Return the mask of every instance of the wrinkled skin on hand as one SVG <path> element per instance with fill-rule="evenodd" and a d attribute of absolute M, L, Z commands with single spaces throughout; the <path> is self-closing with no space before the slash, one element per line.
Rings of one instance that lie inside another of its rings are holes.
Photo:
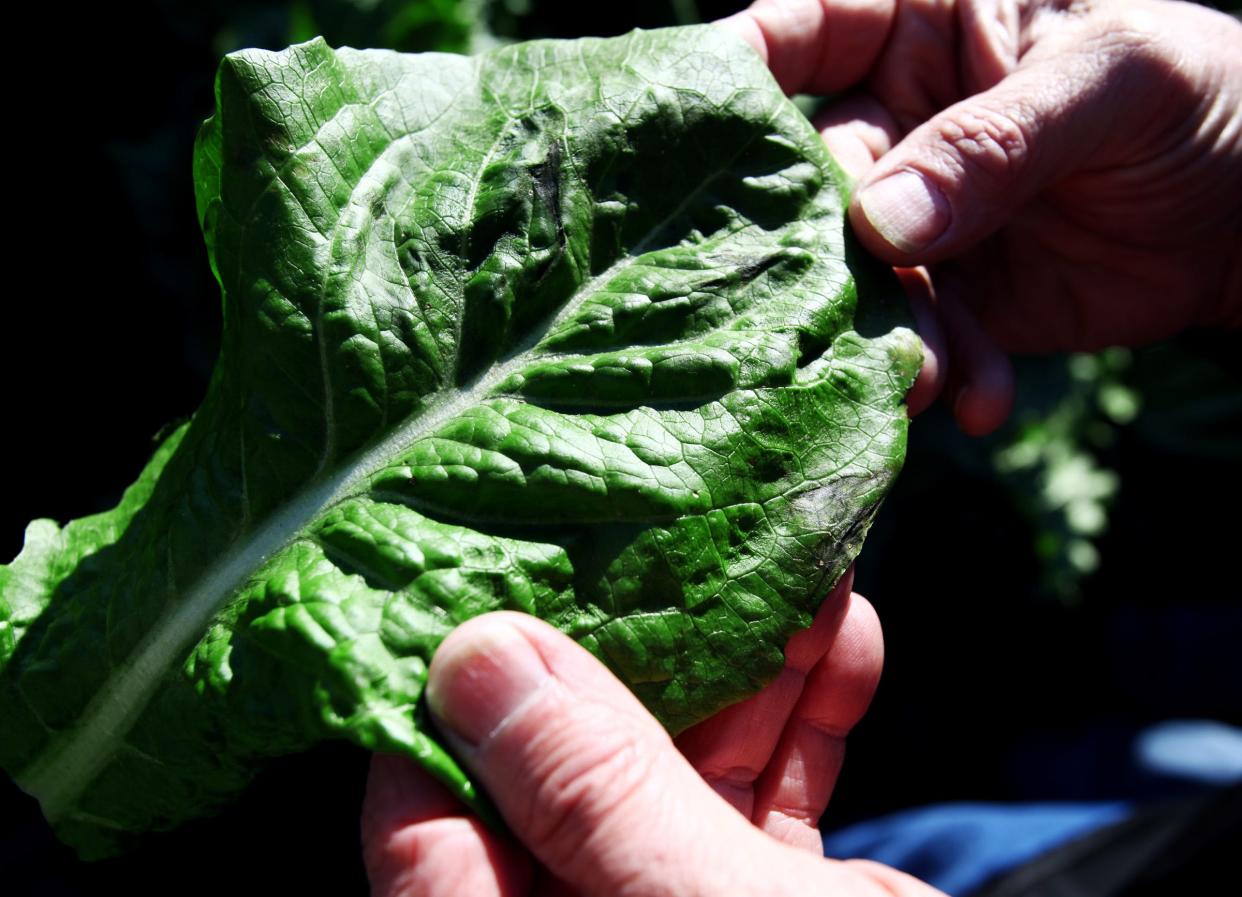
<path fill-rule="evenodd" d="M 850 219 L 868 249 L 896 266 L 929 266 L 953 368 L 948 391 L 965 430 L 982 433 L 1001 423 L 1009 407 L 1009 373 L 1000 351 L 1041 352 L 1135 345 L 1164 338 L 1192 325 L 1242 325 L 1242 49 L 1242 25 L 1231 17 L 1189 4 L 1147 0 L 939 0 L 762 0 L 722 24 L 744 37 L 764 56 L 787 92 L 853 91 L 818 121 L 830 146 L 859 179 Z"/>

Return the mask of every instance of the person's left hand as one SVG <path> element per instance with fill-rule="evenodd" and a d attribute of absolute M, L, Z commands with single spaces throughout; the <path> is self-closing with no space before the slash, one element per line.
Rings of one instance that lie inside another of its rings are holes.
<path fill-rule="evenodd" d="M 607 893 L 784 893 L 821 882 L 840 894 L 929 894 L 931 889 L 882 866 L 823 861 L 817 824 L 840 768 L 846 734 L 863 714 L 876 687 L 882 662 L 882 640 L 876 615 L 865 599 L 851 594 L 848 574 L 822 607 L 812 628 L 796 635 L 787 648 L 787 668 L 765 691 L 684 733 L 675 744 L 628 690 L 591 655 L 545 623 L 522 614 L 492 614 L 463 623 L 444 641 L 431 666 L 427 699 L 448 740 L 493 798 L 520 844 L 486 827 L 411 761 L 390 755 L 375 756 L 363 809 L 362 834 L 367 871 L 376 897 L 461 894 L 496 895 Z"/>

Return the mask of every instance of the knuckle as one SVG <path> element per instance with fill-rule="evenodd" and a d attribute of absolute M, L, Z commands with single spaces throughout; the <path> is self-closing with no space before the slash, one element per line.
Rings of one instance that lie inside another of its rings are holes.
<path fill-rule="evenodd" d="M 1027 128 L 1023 124 L 1023 111 L 1009 112 L 983 107 L 976 107 L 964 110 L 941 124 L 939 136 L 943 145 L 949 149 L 954 159 L 972 178 L 1008 184 L 1028 161 L 1031 151 L 1031 142 Z"/>

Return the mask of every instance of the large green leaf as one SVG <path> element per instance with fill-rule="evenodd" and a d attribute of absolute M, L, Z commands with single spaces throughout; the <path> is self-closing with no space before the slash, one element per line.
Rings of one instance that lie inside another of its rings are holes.
<path fill-rule="evenodd" d="M 842 179 L 817 137 L 745 45 L 705 28 L 506 47 L 475 58 L 334 49 L 317 40 L 278 53 L 247 51 L 227 57 L 217 78 L 218 112 L 204 127 L 194 166 L 200 217 L 224 299 L 224 347 L 208 395 L 194 420 L 169 438 L 116 510 L 64 526 L 36 520 L 19 557 L 0 571 L 0 764 L 39 799 L 58 832 L 87 856 L 112 852 L 133 832 L 169 826 L 218 804 L 245 783 L 260 761 L 332 736 L 416 757 L 471 803 L 479 799 L 451 757 L 429 736 L 419 698 L 434 647 L 461 620 L 497 608 L 521 609 L 549 620 L 601 657 L 673 731 L 757 690 L 781 668 L 782 648 L 849 564 L 904 455 L 905 395 L 921 357 L 916 336 L 884 321 L 892 280 L 876 269 L 865 279 L 845 240 Z M 869 324 L 853 324 L 860 291 Z"/>

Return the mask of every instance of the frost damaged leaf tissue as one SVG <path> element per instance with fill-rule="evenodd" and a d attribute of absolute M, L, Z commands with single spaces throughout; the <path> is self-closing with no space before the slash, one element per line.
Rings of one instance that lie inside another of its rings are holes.
<path fill-rule="evenodd" d="M 225 58 L 217 79 L 217 113 L 204 125 L 194 158 L 198 207 L 225 314 L 221 358 L 196 417 L 167 438 L 116 509 L 64 525 L 34 521 L 21 554 L 0 572 L 0 765 L 39 801 L 60 836 L 88 857 L 116 852 L 137 832 L 167 828 L 221 804 L 267 759 L 334 737 L 416 758 L 472 805 L 480 799 L 452 757 L 430 737 L 420 701 L 428 663 L 439 641 L 462 619 L 503 607 L 539 615 L 580 641 L 626 682 L 673 732 L 761 688 L 782 666 L 782 649 L 849 564 L 904 455 L 905 395 L 920 362 L 920 342 L 887 308 L 896 284 L 846 247 L 843 180 L 817 135 L 746 46 L 707 27 L 512 45 L 475 57 L 333 49 L 317 40 L 279 52 L 244 51 Z M 869 324 L 854 325 L 860 292 Z"/>

